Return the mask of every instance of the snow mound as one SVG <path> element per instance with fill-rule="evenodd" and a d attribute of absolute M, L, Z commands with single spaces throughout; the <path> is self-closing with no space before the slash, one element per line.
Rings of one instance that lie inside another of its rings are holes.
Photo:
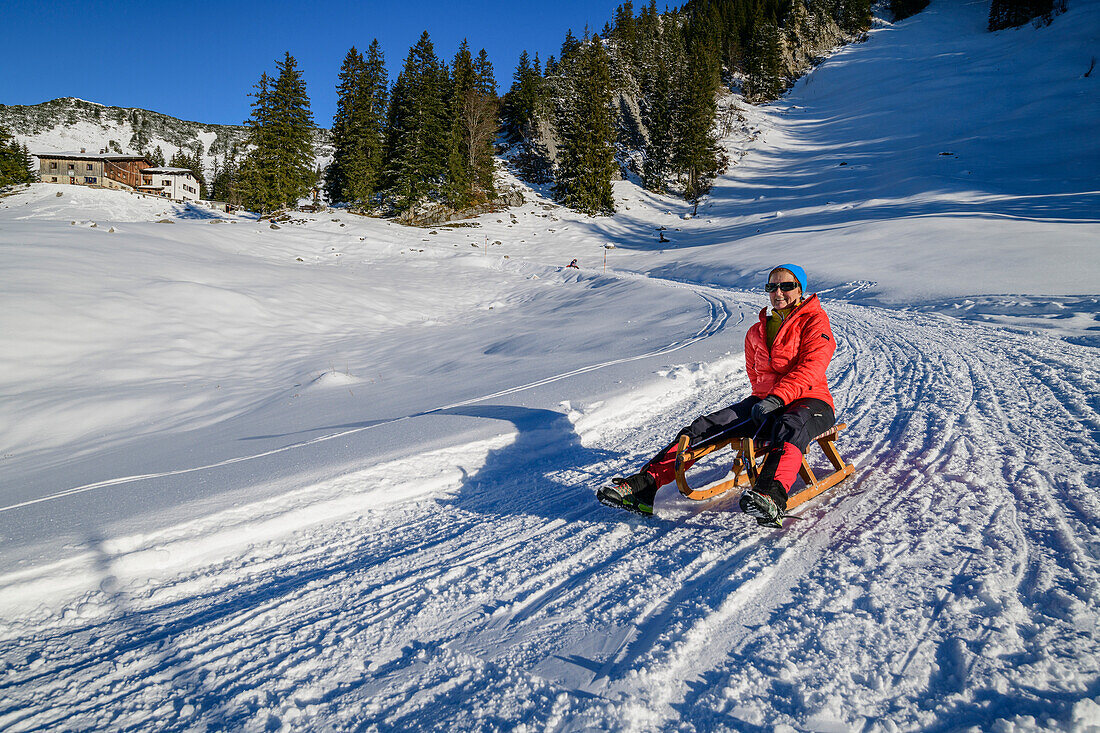
<path fill-rule="evenodd" d="M 307 385 L 306 389 L 321 389 L 357 385 L 365 381 L 346 372 L 334 371 L 327 371 L 316 377 Z"/>

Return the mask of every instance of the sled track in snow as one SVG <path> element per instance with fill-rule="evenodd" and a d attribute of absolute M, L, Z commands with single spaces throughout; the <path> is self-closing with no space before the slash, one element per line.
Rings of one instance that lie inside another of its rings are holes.
<path fill-rule="evenodd" d="M 1054 729 L 1067 722 L 1075 703 L 1099 695 L 1100 547 L 1100 410 L 1096 350 L 1055 339 L 938 317 L 828 302 L 838 346 L 830 376 L 846 430 L 840 446 L 858 472 L 777 531 L 758 528 L 725 497 L 700 508 L 663 489 L 654 521 L 613 512 L 591 499 L 599 478 L 631 469 L 698 413 L 720 407 L 747 387 L 740 372 L 702 379 L 695 394 L 664 406 L 640 425 L 606 425 L 595 446 L 552 417 L 510 440 L 490 441 L 482 468 L 444 481 L 450 488 L 421 502 L 389 503 L 334 524 L 305 528 L 288 540 L 161 583 L 119 591 L 109 581 L 134 553 L 100 551 L 101 592 L 45 621 L 5 622 L 0 640 L 0 727 L 23 731 L 108 720 L 117 729 L 292 726 L 390 730 L 419 726 L 495 729 L 526 722 L 541 728 L 748 729 L 784 722 L 804 728 L 866 729 L 887 718 L 900 730 L 988 729 L 997 718 L 1022 714 Z M 460 447 L 336 480 L 319 489 L 334 496 L 356 492 L 364 481 L 389 490 L 439 480 L 439 470 L 468 450 Z M 751 312 L 749 295 L 709 291 L 712 317 L 695 339 L 720 332 L 734 302 Z"/>

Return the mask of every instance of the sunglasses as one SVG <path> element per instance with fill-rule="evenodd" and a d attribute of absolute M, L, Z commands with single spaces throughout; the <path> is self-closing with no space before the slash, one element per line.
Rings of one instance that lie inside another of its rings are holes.
<path fill-rule="evenodd" d="M 792 282 L 772 283 L 768 282 L 764 288 L 766 293 L 773 293 L 779 290 L 786 292 L 790 292 L 800 286 L 797 282 Z"/>

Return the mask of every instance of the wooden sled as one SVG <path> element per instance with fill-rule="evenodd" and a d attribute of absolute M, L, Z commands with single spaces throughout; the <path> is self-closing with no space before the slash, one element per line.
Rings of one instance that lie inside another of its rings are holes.
<path fill-rule="evenodd" d="M 689 450 L 690 437 L 681 435 L 678 443 L 675 467 L 676 481 L 680 491 L 685 497 L 695 500 L 706 500 L 737 487 L 753 487 L 764 457 L 756 453 L 753 438 L 734 438 L 701 447 L 695 450 Z M 838 434 L 846 427 L 846 423 L 840 423 L 813 439 L 821 448 L 835 470 L 829 475 L 819 479 L 809 465 L 806 455 L 803 455 L 799 475 L 806 484 L 804 489 L 789 496 L 786 503 L 788 511 L 813 498 L 842 481 L 854 473 L 854 465 L 845 462 L 834 445 Z M 695 461 L 729 445 L 736 453 L 731 472 L 733 477 L 700 490 L 693 490 L 687 482 L 686 471 Z"/>

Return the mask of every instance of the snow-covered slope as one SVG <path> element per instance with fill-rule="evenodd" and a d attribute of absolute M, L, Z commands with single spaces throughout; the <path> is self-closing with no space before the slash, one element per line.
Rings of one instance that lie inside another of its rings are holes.
<path fill-rule="evenodd" d="M 337 212 L 270 224 L 113 192 L 40 185 L 0 200 L 0 468 L 0 728 L 308 729 L 1095 730 L 1100 724 L 1100 372 L 1097 355 L 1100 147 L 1087 122 L 1097 117 L 1096 76 L 1083 77 L 1100 25 L 1100 3 L 1076 2 L 1048 28 L 984 33 L 985 6 L 935 0 L 927 11 L 834 55 L 775 106 L 746 110 L 746 130 L 725 142 L 739 160 L 693 219 L 684 204 L 617 183 L 618 216 L 588 220 L 541 200 L 461 226 L 420 231 Z M 619 514 L 593 501 L 599 483 L 639 465 L 689 421 L 745 394 L 741 337 L 763 303 L 762 275 L 780 260 L 804 264 L 831 317 L 839 346 L 829 377 L 847 429 L 840 446 L 858 473 L 777 530 L 761 530 L 727 497 L 699 505 L 663 489 L 653 520 Z"/>

